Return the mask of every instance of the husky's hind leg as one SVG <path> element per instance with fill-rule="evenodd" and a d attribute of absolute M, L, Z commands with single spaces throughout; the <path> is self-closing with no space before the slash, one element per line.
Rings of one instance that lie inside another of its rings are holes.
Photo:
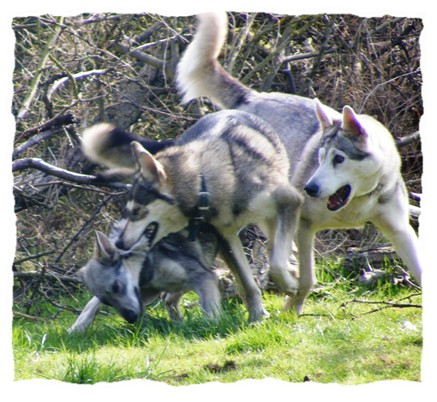
<path fill-rule="evenodd" d="M 194 289 L 199 297 L 201 306 L 203 311 L 206 316 L 212 319 L 218 319 L 220 315 L 221 309 L 221 297 L 220 292 L 218 286 L 218 280 L 215 274 L 208 272 L 211 274 L 204 278 L 203 278 L 195 285 Z"/>
<path fill-rule="evenodd" d="M 247 260 L 240 240 L 237 234 L 230 235 L 227 235 L 226 238 L 221 235 L 219 240 L 220 254 L 233 273 L 237 283 L 238 291 L 245 303 L 249 313 L 249 322 L 261 321 L 268 314 L 264 309 L 261 298 L 261 292 L 254 279 L 249 264 Z"/>
<path fill-rule="evenodd" d="M 266 220 L 263 228 L 267 235 L 269 240 L 268 246 L 270 254 L 270 275 L 277 286 L 288 295 L 296 295 L 299 285 L 299 274 L 289 261 L 292 253 L 292 244 L 298 221 L 301 198 L 299 194 L 295 190 L 290 187 L 285 190 L 281 189 L 279 195 L 278 200 L 277 213 L 275 217 Z"/>
<path fill-rule="evenodd" d="M 284 301 L 283 308 L 285 311 L 293 307 L 298 314 L 302 314 L 304 303 L 307 296 L 316 281 L 314 270 L 314 256 L 313 247 L 314 245 L 315 231 L 301 218 L 299 225 L 296 238 L 296 242 L 298 250 L 299 278 L 299 288 L 297 294 L 293 296 L 287 296 Z"/>
<path fill-rule="evenodd" d="M 280 216 L 279 216 L 265 223 L 262 228 L 268 238 L 268 245 L 270 265 L 270 275 L 272 280 L 279 288 L 282 291 L 288 295 L 296 295 L 299 285 L 299 274 L 289 261 L 292 253 L 292 244 L 293 238 L 288 222 L 284 222 Z"/>
<path fill-rule="evenodd" d="M 180 302 L 184 292 L 172 292 L 170 293 L 165 293 L 163 300 L 164 300 L 165 306 L 171 320 L 177 321 L 181 321 L 183 318 L 182 313 L 180 309 Z"/>

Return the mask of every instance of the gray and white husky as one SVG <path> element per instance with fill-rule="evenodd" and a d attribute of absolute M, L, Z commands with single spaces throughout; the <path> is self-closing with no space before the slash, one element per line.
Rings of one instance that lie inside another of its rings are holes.
<path fill-rule="evenodd" d="M 299 287 L 297 275 L 288 260 L 292 252 L 292 242 L 302 200 L 301 194 L 289 183 L 289 161 L 285 148 L 277 135 L 268 124 L 254 115 L 241 111 L 231 110 L 209 114 L 201 119 L 184 133 L 173 145 L 162 150 L 153 156 L 135 140 L 132 145 L 139 170 L 135 176 L 129 201 L 126 206 L 127 222 L 121 231 L 116 244 L 119 249 L 131 250 L 139 247 L 148 252 L 164 237 L 188 227 L 192 233 L 197 221 L 202 221 L 213 226 L 218 234 L 221 255 L 233 273 L 241 295 L 247 306 L 250 321 L 260 320 L 266 313 L 261 302 L 261 293 L 253 277 L 238 234 L 239 229 L 249 224 L 257 224 L 269 240 L 270 275 L 278 287 L 288 295 L 294 295 Z M 83 135 L 83 151 L 93 160 L 107 166 L 117 166 L 118 161 L 128 159 L 121 156 L 126 150 L 113 145 L 110 126 L 101 123 L 86 130 Z M 138 245 L 147 237 L 147 244 Z M 112 144 L 107 147 L 101 144 Z"/>
<path fill-rule="evenodd" d="M 170 318 L 174 320 L 180 320 L 182 316 L 179 306 L 182 295 L 193 290 L 198 294 L 203 313 L 212 320 L 218 318 L 221 310 L 221 298 L 218 286 L 218 278 L 211 268 L 218 251 L 218 239 L 212 228 L 202 225 L 199 229 L 198 239 L 189 240 L 187 230 L 172 234 L 158 242 L 152 250 L 146 252 L 141 243 L 149 241 L 145 237 L 139 241 L 137 245 L 126 253 L 116 248 L 113 242 L 126 223 L 123 219 L 115 224 L 109 238 L 100 232 L 96 232 L 96 241 L 94 257 L 76 274 L 94 295 L 69 330 L 70 333 L 85 331 L 91 324 L 103 303 L 113 307 L 129 322 L 136 322 L 143 315 L 143 306 L 149 305 L 162 295 Z"/>
<path fill-rule="evenodd" d="M 257 116 L 272 126 L 280 137 L 288 152 L 290 164 L 289 174 L 292 183 L 305 194 L 296 237 L 299 259 L 299 289 L 297 295 L 286 297 L 284 308 L 294 307 L 299 314 L 302 310 L 304 301 L 315 282 L 313 249 L 315 234 L 322 229 L 353 228 L 372 222 L 391 242 L 417 281 L 421 283 L 422 267 L 417 236 L 409 223 L 409 203 L 405 185 L 400 173 L 401 162 L 393 137 L 385 127 L 370 116 L 356 114 L 348 105 L 339 113 L 315 100 L 294 95 L 275 93 L 260 93 L 245 86 L 227 73 L 217 60 L 227 34 L 227 18 L 225 13 L 207 13 L 199 16 L 199 24 L 194 39 L 185 52 L 178 66 L 177 85 L 184 102 L 203 96 L 207 97 L 220 108 L 241 110 Z"/>

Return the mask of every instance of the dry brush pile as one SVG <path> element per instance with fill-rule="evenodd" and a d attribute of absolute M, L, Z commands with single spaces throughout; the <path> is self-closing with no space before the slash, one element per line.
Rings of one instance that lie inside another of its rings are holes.
<path fill-rule="evenodd" d="M 119 216 L 125 195 L 124 185 L 98 186 L 92 181 L 98 168 L 85 160 L 80 150 L 80 136 L 83 128 L 100 121 L 109 121 L 145 137 L 159 139 L 175 137 L 213 107 L 206 99 L 183 108 L 174 85 L 175 69 L 180 56 L 192 38 L 195 19 L 191 17 L 176 18 L 151 15 L 84 14 L 70 17 L 41 16 L 13 19 L 12 26 L 16 35 L 13 110 L 16 121 L 15 144 L 13 158 L 15 209 L 17 220 L 16 254 L 13 266 L 15 278 L 14 299 L 31 313 L 39 300 L 50 300 L 56 305 L 58 289 L 65 293 L 75 289 L 74 272 L 91 257 L 95 228 L 107 232 L 112 222 Z M 385 124 L 402 144 L 403 171 L 410 192 L 420 195 L 422 166 L 418 126 L 422 111 L 419 37 L 422 29 L 421 19 L 388 17 L 367 19 L 349 15 L 293 16 L 265 14 L 233 14 L 229 15 L 230 34 L 220 62 L 245 84 L 261 91 L 275 91 L 315 97 L 337 109 L 348 103 L 357 111 L 373 115 Z M 318 237 L 318 249 L 324 253 L 334 252 L 343 255 L 347 246 L 381 241 L 369 227 L 365 231 L 325 232 Z M 265 261 L 252 240 L 248 244 L 255 264 L 263 265 Z"/>

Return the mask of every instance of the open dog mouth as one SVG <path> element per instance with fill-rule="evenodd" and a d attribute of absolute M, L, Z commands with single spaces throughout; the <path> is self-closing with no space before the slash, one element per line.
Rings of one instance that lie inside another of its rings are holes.
<path fill-rule="evenodd" d="M 144 231 L 143 235 L 147 238 L 148 242 L 148 245 L 150 248 L 155 238 L 158 231 L 159 225 L 157 222 L 153 222 L 149 224 Z"/>
<path fill-rule="evenodd" d="M 330 196 L 329 195 L 327 207 L 330 211 L 337 211 L 348 203 L 350 194 L 351 194 L 351 186 L 349 185 L 345 185 L 338 189 L 335 193 Z"/>

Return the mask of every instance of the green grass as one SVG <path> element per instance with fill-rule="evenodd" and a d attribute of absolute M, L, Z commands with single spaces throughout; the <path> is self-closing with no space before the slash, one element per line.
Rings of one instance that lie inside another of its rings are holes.
<path fill-rule="evenodd" d="M 126 323 L 110 309 L 106 309 L 107 314 L 99 314 L 91 328 L 84 334 L 68 335 L 65 330 L 76 320 L 76 315 L 64 310 L 55 320 L 36 321 L 17 316 L 13 325 L 13 345 L 16 380 L 36 378 L 53 379 L 74 383 L 90 384 L 98 382 L 111 382 L 139 378 L 161 381 L 174 385 L 198 384 L 212 381 L 231 382 L 247 378 L 260 379 L 267 377 L 301 383 L 306 375 L 311 381 L 323 383 L 359 384 L 382 380 L 397 379 L 419 381 L 422 348 L 421 309 L 412 307 L 398 308 L 382 304 L 367 304 L 367 302 L 392 302 L 421 304 L 421 296 L 411 289 L 394 287 L 389 282 L 371 290 L 357 286 L 355 282 L 343 279 L 334 279 L 329 268 L 318 272 L 319 284 L 307 302 L 304 316 L 298 317 L 292 312 L 281 311 L 282 296 L 270 293 L 263 293 L 263 301 L 270 314 L 269 320 L 253 325 L 247 324 L 245 307 L 236 300 L 224 301 L 223 314 L 218 322 L 210 322 L 203 317 L 194 295 L 188 295 L 183 322 L 175 323 L 169 320 L 164 308 L 159 304 L 149 308 L 141 323 L 132 326 Z M 84 292 L 74 304 L 76 308 L 84 306 L 90 295 Z M 416 329 L 406 328 L 405 322 L 412 324 Z"/>

